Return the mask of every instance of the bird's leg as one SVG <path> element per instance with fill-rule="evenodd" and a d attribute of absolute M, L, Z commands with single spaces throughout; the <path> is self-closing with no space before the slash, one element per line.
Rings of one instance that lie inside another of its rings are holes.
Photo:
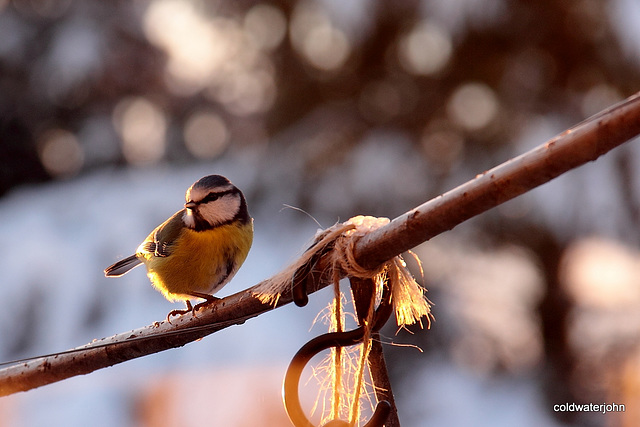
<path fill-rule="evenodd" d="M 199 298 L 205 299 L 205 301 L 194 306 L 193 309 L 194 314 L 202 307 L 212 302 L 221 299 L 219 298 L 208 294 L 196 292 L 190 292 L 189 295 Z"/>
<path fill-rule="evenodd" d="M 187 308 L 184 310 L 173 310 L 168 313 L 167 318 L 167 320 L 170 324 L 170 317 L 173 316 L 178 315 L 182 315 L 190 312 L 194 310 L 193 309 L 191 302 L 189 300 L 185 300 L 186 306 Z"/>

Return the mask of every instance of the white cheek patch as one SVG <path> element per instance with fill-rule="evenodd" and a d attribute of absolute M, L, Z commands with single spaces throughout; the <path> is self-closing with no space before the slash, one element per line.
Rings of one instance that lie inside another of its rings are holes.
<path fill-rule="evenodd" d="M 195 219 L 192 214 L 191 210 L 186 209 L 184 214 L 183 215 L 183 221 L 187 227 L 192 229 L 195 228 Z"/>
<path fill-rule="evenodd" d="M 232 220 L 238 212 L 240 208 L 240 198 L 234 194 L 228 194 L 216 200 L 199 205 L 197 209 L 201 217 L 203 218 L 212 225 L 220 224 Z"/>

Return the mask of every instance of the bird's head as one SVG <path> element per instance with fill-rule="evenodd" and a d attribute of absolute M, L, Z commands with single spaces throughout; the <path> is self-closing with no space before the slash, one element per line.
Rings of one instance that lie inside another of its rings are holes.
<path fill-rule="evenodd" d="M 226 178 L 219 175 L 211 175 L 202 178 L 196 182 L 187 190 L 186 195 L 185 211 L 183 219 L 186 226 L 197 231 L 209 229 L 238 220 L 243 221 L 249 221 L 249 216 L 245 199 L 241 191 Z"/>

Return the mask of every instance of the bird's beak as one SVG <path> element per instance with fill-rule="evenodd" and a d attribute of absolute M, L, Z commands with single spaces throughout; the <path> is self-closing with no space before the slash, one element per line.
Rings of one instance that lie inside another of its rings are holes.
<path fill-rule="evenodd" d="M 195 209 L 197 205 L 198 204 L 192 201 L 189 201 L 184 204 L 185 208 L 191 210 Z"/>

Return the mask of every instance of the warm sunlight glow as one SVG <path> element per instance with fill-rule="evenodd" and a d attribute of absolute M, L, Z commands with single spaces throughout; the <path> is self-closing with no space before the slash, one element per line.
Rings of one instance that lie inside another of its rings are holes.
<path fill-rule="evenodd" d="M 422 21 L 401 38 L 398 48 L 398 54 L 401 65 L 409 72 L 413 74 L 426 75 L 434 74 L 443 69 L 448 62 L 452 52 L 452 46 L 449 34 L 443 29 L 436 24 L 428 21 Z"/>
<path fill-rule="evenodd" d="M 137 165 L 143 165 L 157 162 L 164 156 L 166 140 L 165 142 L 167 124 L 165 116 L 158 106 L 144 98 L 128 98 L 119 102 L 114 109 L 113 116 L 115 127 L 122 141 L 123 154 L 128 162 Z"/>
<path fill-rule="evenodd" d="M 498 112 L 499 104 L 498 100 L 493 90 L 485 84 L 479 83 L 467 83 L 457 88 L 450 98 L 447 104 L 447 110 L 450 116 L 453 120 L 464 128 L 470 131 L 480 130 L 489 124 L 496 116 Z"/>
<path fill-rule="evenodd" d="M 582 306 L 598 308 L 615 308 L 637 306 L 640 302 L 640 254 L 616 242 L 598 238 L 593 238 L 580 241 L 572 245 L 565 253 L 562 262 L 561 279 L 570 296 Z"/>
<path fill-rule="evenodd" d="M 303 42 L 302 50 L 308 61 L 317 68 L 325 70 L 333 70 L 342 66 L 348 56 L 350 49 L 348 41 L 344 33 L 338 29 L 326 26 L 321 26 L 309 31 Z"/>
<path fill-rule="evenodd" d="M 280 11 L 270 6 L 256 6 L 249 11 L 243 20 L 213 15 L 198 2 L 185 0 L 156 0 L 149 4 L 144 16 L 144 27 L 148 40 L 165 51 L 168 57 L 166 72 L 167 84 L 173 92 L 188 96 L 202 90 L 209 99 L 220 103 L 232 114 L 244 116 L 267 111 L 273 104 L 276 92 L 273 65 L 266 51 L 276 48 L 283 39 L 287 21 Z"/>
<path fill-rule="evenodd" d="M 171 426 L 194 426 L 203 424 L 203 408 L 211 407 L 211 402 L 216 402 L 216 409 L 206 415 L 206 424 L 213 426 L 284 426 L 290 424 L 277 389 L 278 385 L 282 380 L 282 366 L 257 363 L 246 366 L 236 364 L 215 368 L 215 364 L 211 366 L 201 366 L 183 369 L 169 369 L 160 371 L 136 390 L 136 425 L 148 427 Z M 248 411 L 246 402 L 252 402 Z"/>
<path fill-rule="evenodd" d="M 610 375 L 618 369 L 630 355 L 628 349 L 637 348 L 638 337 L 640 333 L 640 315 L 638 308 L 640 301 L 640 253 L 635 248 L 607 238 L 599 237 L 592 237 L 575 241 L 566 249 L 561 260 L 560 271 L 560 282 L 571 301 L 571 310 L 567 322 L 568 342 L 573 353 L 579 361 L 575 372 L 576 382 L 580 387 L 592 387 L 609 383 L 611 379 Z"/>
<path fill-rule="evenodd" d="M 211 159 L 216 157 L 222 153 L 226 147 L 229 141 L 227 128 L 223 120 L 215 112 L 199 111 L 190 116 L 184 128 L 184 134 L 185 144 L 188 150 L 196 157 L 203 159 Z"/>
<path fill-rule="evenodd" d="M 315 68 L 326 71 L 338 70 L 344 64 L 351 52 L 350 42 L 344 32 L 332 25 L 330 18 L 317 4 L 302 2 L 295 9 L 291 24 L 291 35 L 292 43 L 298 52 Z"/>
<path fill-rule="evenodd" d="M 234 76 L 218 87 L 211 91 L 212 95 L 226 106 L 227 110 L 235 115 L 244 116 L 267 111 L 273 104 L 276 94 L 275 83 L 271 73 L 261 70 L 238 71 Z"/>
<path fill-rule="evenodd" d="M 63 177 L 73 175 L 79 171 L 83 164 L 84 160 L 84 153 L 75 135 L 70 132 L 59 129 L 46 131 L 38 140 L 39 148 L 39 153 L 42 164 L 49 174 L 55 177 Z"/>
<path fill-rule="evenodd" d="M 543 355 L 543 343 L 536 311 L 544 292 L 542 274 L 531 254 L 519 247 L 509 245 L 492 249 L 474 247 L 465 241 L 445 240 L 439 245 L 421 245 L 416 250 L 424 264 L 425 277 L 430 279 L 431 286 L 443 293 L 438 311 L 448 311 L 448 319 L 453 323 L 452 328 L 457 331 L 453 337 L 452 352 L 455 360 L 480 372 L 489 372 L 499 366 L 514 372 L 530 369 L 540 361 Z"/>
<path fill-rule="evenodd" d="M 265 4 L 258 4 L 249 10 L 244 19 L 244 29 L 255 45 L 264 50 L 272 50 L 276 48 L 280 45 L 286 34 L 287 26 L 286 18 L 278 8 Z"/>
<path fill-rule="evenodd" d="M 188 85 L 198 88 L 206 85 L 215 68 L 219 66 L 228 54 L 226 51 L 228 44 L 221 33 L 221 28 L 217 28 L 211 21 L 207 20 L 202 12 L 197 10 L 196 6 L 193 2 L 176 0 L 159 0 L 151 3 L 144 16 L 144 30 L 150 41 L 166 51 L 168 56 L 167 74 L 173 79 L 184 85 Z"/>

